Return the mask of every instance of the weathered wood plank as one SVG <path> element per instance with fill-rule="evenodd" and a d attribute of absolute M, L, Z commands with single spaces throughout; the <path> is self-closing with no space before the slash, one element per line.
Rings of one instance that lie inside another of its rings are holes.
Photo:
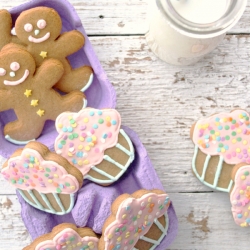
<path fill-rule="evenodd" d="M 227 194 L 222 193 L 192 194 L 169 193 L 175 207 L 176 212 L 179 219 L 179 233 L 176 239 L 169 249 L 175 250 L 212 249 L 227 249 L 231 250 L 240 249 L 248 249 L 249 245 L 247 240 L 249 236 L 249 230 L 240 228 L 234 223 L 230 209 L 230 203 Z M 9 195 L 6 201 L 6 196 L 0 196 L 0 216 L 1 234 L 0 249 L 20 250 L 23 247 L 30 243 L 30 239 L 22 223 L 19 211 L 20 208 L 15 196 Z"/>
<path fill-rule="evenodd" d="M 88 34 L 93 35 L 132 34 L 144 34 L 148 29 L 148 25 L 146 21 L 147 17 L 148 0 L 121 0 L 117 1 L 113 0 L 97 0 L 93 1 L 85 0 L 86 1 L 78 0 L 69 0 L 77 11 Z M 238 23 L 229 33 L 249 33 L 250 31 L 249 23 L 250 13 L 250 0 L 248 0 L 247 8 L 243 16 Z M 27 2 L 27 0 L 17 0 L 13 1 L 5 0 L 0 1 L 0 8 L 4 8 L 9 9 L 14 6 L 16 6 L 24 2 Z"/>

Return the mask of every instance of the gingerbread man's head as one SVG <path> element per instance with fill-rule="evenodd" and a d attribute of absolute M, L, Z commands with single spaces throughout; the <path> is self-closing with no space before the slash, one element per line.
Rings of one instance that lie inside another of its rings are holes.
<path fill-rule="evenodd" d="M 22 12 L 16 21 L 15 27 L 16 33 L 18 37 L 23 43 L 28 45 L 36 43 L 40 44 L 46 41 L 53 41 L 60 35 L 62 26 L 61 18 L 56 11 L 50 8 L 46 7 L 38 7 Z"/>
<path fill-rule="evenodd" d="M 14 86 L 16 86 L 22 84 L 30 78 L 33 77 L 34 71 L 35 73 L 36 66 L 35 62 L 32 56 L 27 51 L 17 47 L 16 45 L 12 44 L 8 44 L 1 50 L 0 55 L 0 89 L 10 89 Z"/>

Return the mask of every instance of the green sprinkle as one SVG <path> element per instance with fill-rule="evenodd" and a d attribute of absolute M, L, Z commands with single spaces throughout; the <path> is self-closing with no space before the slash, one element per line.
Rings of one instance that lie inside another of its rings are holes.
<path fill-rule="evenodd" d="M 75 237 L 73 236 L 69 238 L 70 241 L 74 241 L 75 239 Z"/>
<path fill-rule="evenodd" d="M 69 185 L 71 184 L 66 182 L 65 184 L 67 187 L 71 186 Z"/>
<path fill-rule="evenodd" d="M 246 117 L 245 120 L 248 121 L 249 121 L 249 117 Z"/>
<path fill-rule="evenodd" d="M 227 125 L 225 126 L 225 130 L 229 130 L 230 127 Z"/>
<path fill-rule="evenodd" d="M 122 232 L 126 231 L 126 227 L 124 227 L 126 226 L 122 227 L 122 230 L 121 228 Z"/>
<path fill-rule="evenodd" d="M 131 240 L 130 239 L 129 244 L 133 244 L 134 240 Z"/>
<path fill-rule="evenodd" d="M 75 122 L 74 118 L 73 120 L 72 118 L 70 121 L 70 124 L 74 124 Z"/>
<path fill-rule="evenodd" d="M 236 132 L 234 130 L 232 133 L 232 136 L 236 136 Z"/>
<path fill-rule="evenodd" d="M 236 122 L 236 120 L 232 120 L 232 124 L 235 124 Z"/>
<path fill-rule="evenodd" d="M 239 142 L 243 139 L 240 137 L 238 137 L 237 140 Z"/>
<path fill-rule="evenodd" d="M 29 176 L 25 176 L 25 179 L 29 179 Z"/>
<path fill-rule="evenodd" d="M 115 232 L 119 232 L 120 230 L 120 228 L 116 228 L 115 231 Z"/>
<path fill-rule="evenodd" d="M 213 130 L 211 130 L 210 133 L 213 134 L 216 132 Z"/>
<path fill-rule="evenodd" d="M 223 143 L 220 143 L 219 146 L 221 149 L 223 147 Z"/>
<path fill-rule="evenodd" d="M 132 220 L 135 221 L 137 220 L 137 216 L 134 216 Z"/>
<path fill-rule="evenodd" d="M 56 192 L 59 193 L 61 193 L 62 192 L 60 188 L 56 188 Z"/>
<path fill-rule="evenodd" d="M 77 133 L 73 133 L 73 137 L 76 138 L 78 138 L 79 135 Z"/>
<path fill-rule="evenodd" d="M 245 174 L 243 175 L 248 176 L 249 175 L 249 171 L 247 171 L 243 173 Z"/>
<path fill-rule="evenodd" d="M 60 143 L 63 145 L 67 144 L 66 143 L 65 139 L 64 141 L 63 139 Z"/>
<path fill-rule="evenodd" d="M 49 173 L 48 175 L 46 172 L 45 177 L 49 177 Z"/>
<path fill-rule="evenodd" d="M 103 124 L 104 120 L 103 119 L 99 119 L 98 122 L 99 124 Z"/>
<path fill-rule="evenodd" d="M 69 135 L 69 139 L 72 140 L 74 139 L 74 137 L 71 133 L 71 135 Z"/>
<path fill-rule="evenodd" d="M 11 183 L 14 184 L 17 182 L 13 179 L 12 181 L 11 179 Z"/>
<path fill-rule="evenodd" d="M 52 171 L 48 168 L 46 168 L 46 172 L 50 172 Z"/>
<path fill-rule="evenodd" d="M 228 136 L 225 136 L 226 141 L 227 140 L 230 140 L 230 136 L 226 135 Z"/>

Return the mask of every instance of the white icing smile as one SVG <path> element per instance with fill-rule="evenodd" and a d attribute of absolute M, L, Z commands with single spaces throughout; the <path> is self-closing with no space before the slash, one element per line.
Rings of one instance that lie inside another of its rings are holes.
<path fill-rule="evenodd" d="M 40 43 L 47 40 L 50 36 L 50 32 L 46 33 L 43 37 L 39 38 L 34 38 L 34 37 L 30 35 L 28 38 L 29 41 L 35 43 Z"/>
<path fill-rule="evenodd" d="M 22 78 L 16 81 L 12 81 L 4 80 L 4 84 L 7 85 L 11 85 L 12 86 L 17 85 L 25 81 L 29 74 L 29 70 L 25 70 L 24 74 Z"/>

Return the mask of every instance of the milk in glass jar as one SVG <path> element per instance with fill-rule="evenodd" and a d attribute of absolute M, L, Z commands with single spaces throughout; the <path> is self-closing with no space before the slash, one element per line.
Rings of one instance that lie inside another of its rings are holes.
<path fill-rule="evenodd" d="M 146 36 L 148 44 L 152 51 L 161 59 L 171 64 L 180 65 L 187 65 L 195 63 L 205 55 L 213 50 L 223 39 L 227 31 L 236 24 L 244 12 L 248 0 L 149 0 L 149 30 Z"/>

